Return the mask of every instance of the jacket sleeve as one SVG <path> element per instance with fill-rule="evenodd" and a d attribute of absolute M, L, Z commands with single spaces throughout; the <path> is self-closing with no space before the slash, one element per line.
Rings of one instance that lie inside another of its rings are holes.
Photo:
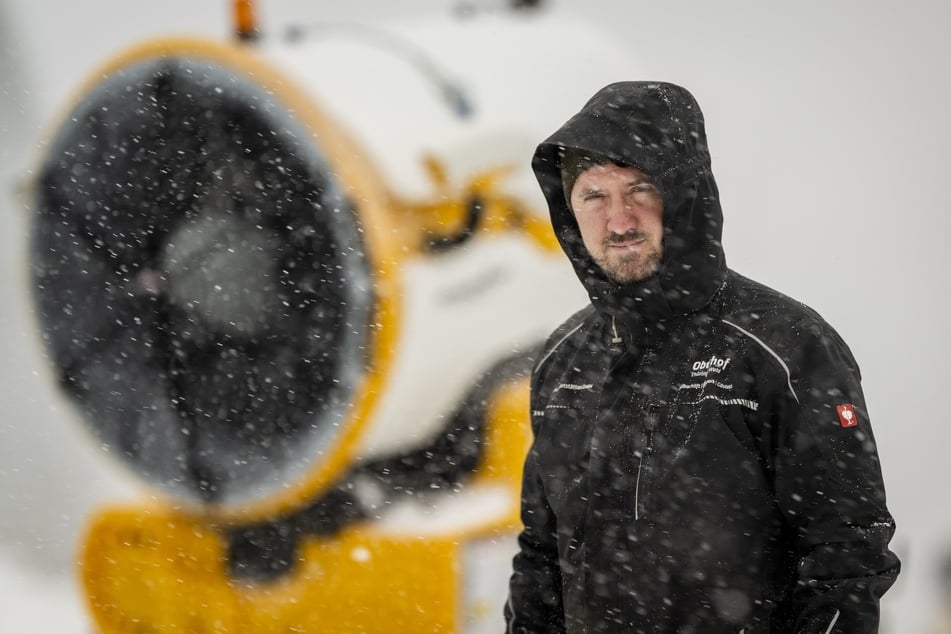
<path fill-rule="evenodd" d="M 798 633 L 859 632 L 878 632 L 880 598 L 893 583 L 901 567 L 897 557 L 888 547 L 896 525 L 886 506 L 885 493 L 877 449 L 860 383 L 860 374 L 851 352 L 835 331 L 823 322 L 810 320 L 805 325 L 793 326 L 792 345 L 781 355 L 787 359 L 787 383 L 775 411 L 775 483 L 777 499 L 793 536 L 794 585 L 790 603 L 791 630 Z"/>
<path fill-rule="evenodd" d="M 510 579 L 510 594 L 504 612 L 507 634 L 556 633 L 565 631 L 562 597 L 562 581 L 560 572 L 555 518 L 547 500 L 535 457 L 538 450 L 539 427 L 535 413 L 542 405 L 538 396 L 539 384 L 537 374 L 533 376 L 531 402 L 534 440 L 524 465 L 521 501 L 521 516 L 523 528 L 518 538 L 519 550 L 513 561 L 513 572 Z"/>

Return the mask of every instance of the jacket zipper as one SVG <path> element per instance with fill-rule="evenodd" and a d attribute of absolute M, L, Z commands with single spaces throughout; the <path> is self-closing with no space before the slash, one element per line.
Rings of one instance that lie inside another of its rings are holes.
<path fill-rule="evenodd" d="M 640 452 L 635 487 L 635 497 L 634 501 L 635 521 L 640 520 L 640 504 L 639 499 L 641 475 L 643 467 L 644 452 Z"/>
<path fill-rule="evenodd" d="M 646 468 L 645 462 L 653 448 L 654 431 L 657 425 L 658 409 L 657 405 L 653 405 L 648 408 L 645 418 L 643 431 L 644 441 L 641 451 L 635 452 L 638 458 L 638 464 L 635 482 L 634 507 L 634 517 L 635 521 L 639 520 L 645 515 L 641 510 L 641 487 L 642 475 Z"/>

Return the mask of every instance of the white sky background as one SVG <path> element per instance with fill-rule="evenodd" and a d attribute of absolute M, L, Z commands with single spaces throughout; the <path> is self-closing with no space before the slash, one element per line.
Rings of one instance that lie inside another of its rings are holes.
<path fill-rule="evenodd" d="M 625 44 L 649 75 L 630 79 L 664 79 L 688 86 L 703 108 L 725 215 L 725 248 L 730 266 L 810 304 L 841 332 L 859 361 L 884 468 L 891 509 L 900 527 L 893 545 L 905 561 L 904 575 L 885 598 L 885 632 L 922 632 L 937 612 L 939 558 L 951 551 L 951 498 L 946 492 L 951 460 L 951 427 L 946 416 L 945 379 L 951 355 L 947 317 L 949 294 L 947 183 L 951 142 L 951 4 L 926 0 L 769 3 L 733 0 L 715 2 L 604 0 L 549 2 L 553 10 L 582 16 Z M 189 34 L 223 39 L 230 36 L 230 2 L 225 0 L 138 2 L 125 0 L 0 0 L 0 351 L 0 631 L 83 632 L 80 608 L 69 582 L 78 530 L 92 504 L 137 494 L 96 452 L 55 394 L 30 311 L 26 274 L 27 213 L 15 202 L 14 187 L 35 159 L 35 144 L 92 69 L 126 47 L 151 37 Z M 316 2 L 312 0 L 258 0 L 258 11 L 265 31 L 320 21 L 374 21 L 447 13 L 460 4 L 451 0 Z M 53 592 L 62 601 L 58 616 L 46 610 Z M 10 619 L 29 614 L 31 626 Z M 567 115 L 581 106 L 565 104 Z"/>

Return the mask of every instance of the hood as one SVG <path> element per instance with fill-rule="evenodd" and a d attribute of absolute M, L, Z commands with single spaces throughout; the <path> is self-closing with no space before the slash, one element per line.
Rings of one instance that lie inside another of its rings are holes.
<path fill-rule="evenodd" d="M 531 165 L 547 200 L 555 233 L 597 310 L 631 327 L 637 322 L 659 322 L 695 311 L 707 303 L 722 285 L 727 271 L 722 245 L 722 214 L 716 184 L 713 177 L 701 110 L 692 95 L 682 87 L 661 82 L 622 82 L 608 85 L 593 96 L 576 115 L 538 146 Z M 620 285 L 607 278 L 585 249 L 575 220 L 562 190 L 560 155 L 568 147 L 596 153 L 633 166 L 650 176 L 661 191 L 664 205 L 664 260 L 658 273 L 645 280 Z"/>

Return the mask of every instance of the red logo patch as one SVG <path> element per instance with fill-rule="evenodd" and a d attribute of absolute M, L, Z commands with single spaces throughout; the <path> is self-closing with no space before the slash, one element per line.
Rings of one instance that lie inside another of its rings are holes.
<path fill-rule="evenodd" d="M 858 418 L 853 405 L 851 404 L 836 405 L 836 410 L 838 414 L 840 425 L 844 428 L 854 427 L 858 425 Z"/>

